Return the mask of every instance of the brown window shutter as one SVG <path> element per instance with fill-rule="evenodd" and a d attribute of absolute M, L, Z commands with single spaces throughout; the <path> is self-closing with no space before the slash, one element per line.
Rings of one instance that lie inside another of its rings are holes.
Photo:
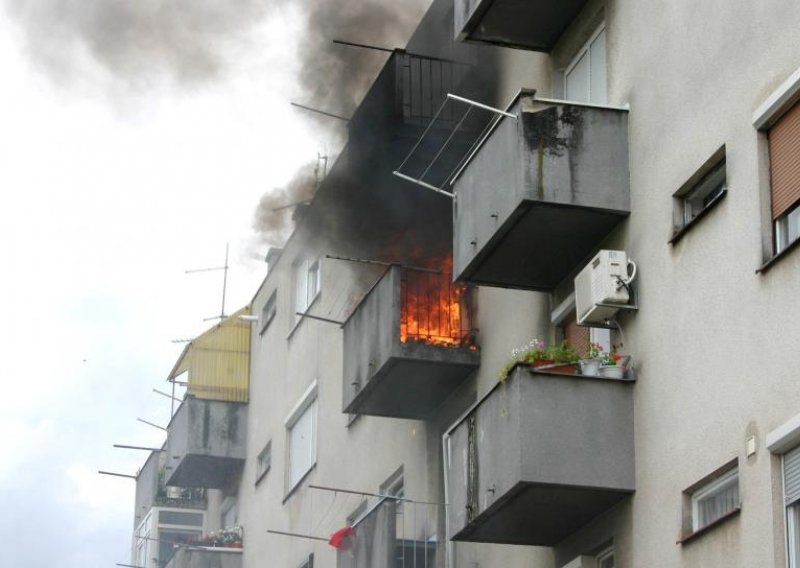
<path fill-rule="evenodd" d="M 579 356 L 586 357 L 588 353 L 590 340 L 590 329 L 587 327 L 578 326 L 575 311 L 567 319 L 563 326 L 563 332 L 564 338 L 568 343 L 574 347 Z"/>
<path fill-rule="evenodd" d="M 772 215 L 774 221 L 800 200 L 800 102 L 782 116 L 769 131 L 768 136 L 769 140 L 771 187 Z"/>

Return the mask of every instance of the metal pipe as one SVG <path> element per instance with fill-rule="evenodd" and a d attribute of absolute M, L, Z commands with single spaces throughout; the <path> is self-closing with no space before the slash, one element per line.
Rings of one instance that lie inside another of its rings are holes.
<path fill-rule="evenodd" d="M 181 399 L 178 398 L 173 395 L 164 392 L 154 388 L 151 390 L 156 393 L 171 399 L 174 401 L 181 402 Z"/>
<path fill-rule="evenodd" d="M 112 446 L 116 448 L 129 449 L 144 450 L 149 451 L 162 452 L 166 450 L 160 448 L 156 448 L 137 446 L 131 445 L 115 444 Z"/>
<path fill-rule="evenodd" d="M 441 274 L 442 270 L 405 265 L 397 263 L 368 259 L 362 259 L 326 254 L 325 258 L 336 260 L 368 264 L 372 264 L 389 267 L 394 266 L 398 266 L 402 268 L 416 271 L 433 273 L 436 274 Z"/>
<path fill-rule="evenodd" d="M 473 101 L 469 99 L 448 93 L 447 96 L 448 99 L 456 100 L 491 112 L 505 116 L 510 118 L 517 119 L 517 115 L 480 103 Z"/>
<path fill-rule="evenodd" d="M 136 418 L 136 420 L 146 424 L 164 431 L 167 431 L 167 428 L 158 425 L 140 418 Z"/>
<path fill-rule="evenodd" d="M 291 105 L 296 107 L 326 116 L 348 122 L 352 119 L 343 116 L 321 110 L 294 102 L 290 102 Z"/>
<path fill-rule="evenodd" d="M 332 42 L 335 44 L 339 44 L 354 47 L 376 50 L 385 52 L 394 53 L 396 49 L 382 47 L 346 41 L 344 40 L 333 39 Z"/>
<path fill-rule="evenodd" d="M 376 497 L 384 499 L 414 503 L 425 505 L 443 505 L 443 503 L 418 501 L 404 497 L 397 497 L 399 496 L 368 492 L 337 488 L 315 485 L 309 485 L 308 487 L 312 489 L 322 490 L 332 492 L 342 493 L 372 497 Z"/>
<path fill-rule="evenodd" d="M 450 193 L 440 188 L 422 181 L 421 179 L 414 178 L 410 176 L 403 174 L 398 171 L 392 171 L 393 175 L 414 183 L 421 186 L 451 198 L 453 198 L 453 194 Z"/>
<path fill-rule="evenodd" d="M 303 318 L 308 318 L 324 322 L 329 323 L 340 325 L 344 325 L 345 322 L 330 319 L 306 313 L 300 312 L 294 312 L 299 316 Z"/>
<path fill-rule="evenodd" d="M 286 532 L 282 531 L 272 530 L 268 529 L 267 532 L 273 534 L 295 537 L 327 542 L 329 541 L 329 538 L 319 537 L 297 533 Z"/>
<path fill-rule="evenodd" d="M 112 472 L 102 471 L 104 470 L 98 470 L 99 475 L 100 474 L 114 476 L 123 477 L 133 479 L 137 479 L 137 476 L 128 474 L 124 474 Z"/>

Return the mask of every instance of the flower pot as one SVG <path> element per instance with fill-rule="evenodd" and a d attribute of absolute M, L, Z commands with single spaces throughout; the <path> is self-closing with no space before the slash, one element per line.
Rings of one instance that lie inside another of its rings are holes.
<path fill-rule="evenodd" d="M 600 375 L 607 378 L 622 379 L 624 375 L 624 369 L 622 366 L 614 365 L 604 365 L 600 367 Z"/>
<path fill-rule="evenodd" d="M 572 363 L 560 363 L 549 360 L 540 360 L 536 360 L 532 363 L 534 368 L 543 371 L 568 374 L 574 374 L 575 370 L 575 365 Z"/>
<path fill-rule="evenodd" d="M 602 360 L 598 358 L 594 358 L 590 359 L 583 359 L 579 361 L 580 365 L 581 372 L 583 375 L 596 376 L 600 375 L 600 368 L 602 364 Z"/>

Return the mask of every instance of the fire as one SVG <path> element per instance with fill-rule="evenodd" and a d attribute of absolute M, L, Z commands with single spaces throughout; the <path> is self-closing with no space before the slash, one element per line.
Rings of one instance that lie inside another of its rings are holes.
<path fill-rule="evenodd" d="M 452 283 L 452 256 L 447 256 L 438 263 L 439 270 L 430 270 L 404 268 L 401 283 L 401 311 L 400 338 L 403 343 L 414 341 L 431 345 L 460 347 L 465 346 L 474 347 L 468 304 L 470 294 L 467 287 Z"/>

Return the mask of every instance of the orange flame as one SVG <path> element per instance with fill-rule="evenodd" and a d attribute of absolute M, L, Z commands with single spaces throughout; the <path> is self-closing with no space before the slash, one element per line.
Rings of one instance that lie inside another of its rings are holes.
<path fill-rule="evenodd" d="M 448 256 L 438 263 L 440 271 L 429 271 L 410 269 L 404 269 L 401 281 L 401 309 L 400 340 L 404 343 L 412 341 L 441 346 L 474 346 L 470 327 L 468 304 L 469 295 L 467 287 L 452 283 L 452 256 Z"/>

